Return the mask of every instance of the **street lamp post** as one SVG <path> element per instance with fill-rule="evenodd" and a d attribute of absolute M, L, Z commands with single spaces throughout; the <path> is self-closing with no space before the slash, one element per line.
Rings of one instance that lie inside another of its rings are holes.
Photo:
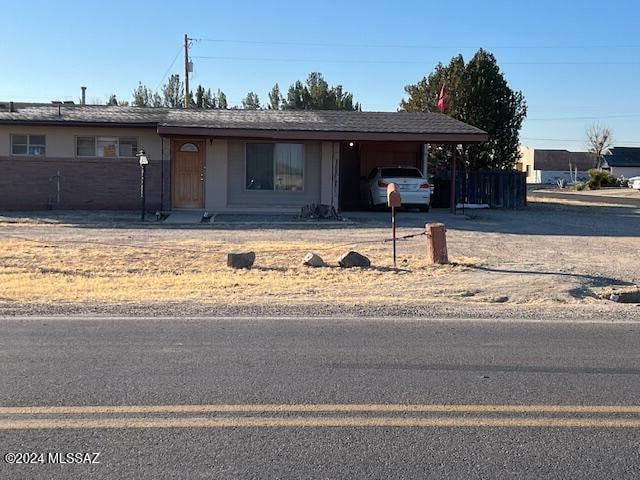
<path fill-rule="evenodd" d="M 145 217 L 146 203 L 146 168 L 148 164 L 148 159 L 145 151 L 141 149 L 137 155 L 141 169 L 140 195 L 141 203 L 141 221 L 144 221 Z"/>

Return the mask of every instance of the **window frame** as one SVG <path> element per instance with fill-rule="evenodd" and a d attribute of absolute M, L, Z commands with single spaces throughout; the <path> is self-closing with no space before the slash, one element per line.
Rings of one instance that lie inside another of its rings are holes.
<path fill-rule="evenodd" d="M 264 141 L 260 142 L 244 142 L 243 181 L 243 188 L 245 192 L 265 192 L 291 194 L 301 193 L 305 193 L 306 163 L 306 144 L 304 143 L 292 141 L 290 142 L 267 142 Z M 273 151 L 274 152 L 272 160 L 273 166 L 273 189 L 253 189 L 247 188 L 247 145 L 251 144 L 269 144 L 274 146 Z M 277 144 L 296 145 L 302 145 L 302 188 L 298 190 L 286 189 L 280 189 L 276 188 L 277 180 L 277 169 L 275 152 Z"/>
<path fill-rule="evenodd" d="M 136 148 L 140 151 L 139 137 L 135 136 L 131 136 L 111 135 L 106 134 L 102 135 L 75 135 L 74 140 L 74 158 L 93 158 L 116 159 L 132 159 L 136 158 L 136 154 L 129 156 L 120 156 L 120 144 L 122 139 L 135 140 Z M 102 156 L 98 155 L 98 138 L 107 139 L 116 138 L 115 149 L 116 155 L 112 157 L 110 156 Z M 81 138 L 93 138 L 93 155 L 80 155 L 78 151 L 78 139 Z"/>
<path fill-rule="evenodd" d="M 10 134 L 10 148 L 11 156 L 22 157 L 46 157 L 47 151 L 47 143 L 45 134 L 35 134 L 22 133 L 18 134 Z M 30 149 L 32 145 L 31 137 L 42 137 L 44 140 L 44 144 L 36 144 L 39 148 L 41 145 L 44 149 L 43 153 L 39 154 L 30 153 Z M 26 146 L 26 153 L 14 153 L 14 137 L 26 137 L 26 144 L 19 144 Z"/>

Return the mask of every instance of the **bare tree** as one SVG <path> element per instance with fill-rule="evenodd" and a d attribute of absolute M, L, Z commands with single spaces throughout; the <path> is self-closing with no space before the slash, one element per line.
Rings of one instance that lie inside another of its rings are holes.
<path fill-rule="evenodd" d="M 601 169 L 601 167 L 604 155 L 608 154 L 613 145 L 611 132 L 608 127 L 596 123 L 589 127 L 586 132 L 588 151 L 594 155 L 595 159 L 595 168 Z"/>

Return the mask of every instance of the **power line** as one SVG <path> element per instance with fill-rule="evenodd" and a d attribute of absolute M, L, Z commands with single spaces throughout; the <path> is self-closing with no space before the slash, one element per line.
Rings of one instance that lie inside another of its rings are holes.
<path fill-rule="evenodd" d="M 640 44 L 603 44 L 581 45 L 489 45 L 485 46 L 479 45 L 468 46 L 460 45 L 453 45 L 401 44 L 367 43 L 349 43 L 315 42 L 279 41 L 248 40 L 205 38 L 199 38 L 194 40 L 199 42 L 256 45 L 289 46 L 330 47 L 336 47 L 343 48 L 347 47 L 368 48 L 396 48 L 419 49 L 476 49 L 480 47 L 490 49 L 586 49 L 638 48 L 640 48 Z"/>
<path fill-rule="evenodd" d="M 159 90 L 160 87 L 170 71 L 174 65 L 178 57 L 182 51 L 182 45 L 178 50 L 174 58 L 169 66 L 165 72 L 158 85 L 155 90 Z"/>
<path fill-rule="evenodd" d="M 195 59 L 230 61 L 263 62 L 302 63 L 325 63 L 348 64 L 422 64 L 429 63 L 427 59 L 419 60 L 399 60 L 377 59 L 336 59 L 302 58 L 252 57 L 222 56 L 191 56 Z M 640 61 L 604 61 L 600 62 L 594 61 L 541 61 L 521 62 L 517 61 L 515 62 L 501 62 L 501 65 L 536 65 L 540 66 L 547 65 L 568 66 L 591 65 L 640 65 Z"/>
<path fill-rule="evenodd" d="M 595 120 L 606 119 L 627 118 L 631 118 L 640 117 L 640 113 L 632 113 L 630 114 L 615 114 L 596 116 L 587 116 L 565 117 L 557 117 L 535 118 L 527 118 L 526 121 L 545 121 L 568 120 Z"/>
<path fill-rule="evenodd" d="M 569 139 L 547 138 L 523 137 L 519 137 L 523 140 L 536 141 L 553 141 L 560 142 L 583 143 L 588 143 L 586 138 L 578 140 L 579 139 Z M 640 140 L 635 140 L 631 141 L 625 140 L 615 140 L 614 138 L 614 143 L 619 144 L 627 144 L 640 145 Z"/>

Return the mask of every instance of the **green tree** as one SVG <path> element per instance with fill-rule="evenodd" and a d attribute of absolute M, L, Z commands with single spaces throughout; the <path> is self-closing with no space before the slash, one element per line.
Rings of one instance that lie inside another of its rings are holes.
<path fill-rule="evenodd" d="M 163 87 L 162 94 L 163 92 L 163 106 L 171 108 L 182 108 L 185 106 L 184 97 L 184 85 L 178 74 L 174 74 L 169 77 L 168 82 Z"/>
<path fill-rule="evenodd" d="M 204 108 L 204 96 L 205 92 L 204 88 L 200 85 L 198 85 L 195 96 L 196 100 L 195 99 L 196 107 L 197 108 Z"/>
<path fill-rule="evenodd" d="M 243 109 L 252 110 L 257 110 L 261 108 L 259 98 L 257 94 L 251 91 L 247 95 L 242 101 L 242 105 Z"/>
<path fill-rule="evenodd" d="M 162 107 L 162 99 L 158 93 L 153 91 L 145 86 L 140 81 L 138 85 L 135 90 L 134 88 L 133 95 L 133 99 L 132 103 L 134 106 L 145 107 Z"/>
<path fill-rule="evenodd" d="M 305 109 L 309 108 L 310 103 L 309 96 L 308 92 L 302 82 L 298 80 L 293 84 L 289 87 L 286 100 L 283 101 L 283 108 L 288 109 L 294 109 L 298 110 Z"/>
<path fill-rule="evenodd" d="M 282 95 L 281 95 L 278 83 L 276 83 L 272 88 L 268 95 L 269 100 L 268 109 L 275 110 L 279 110 L 283 101 Z"/>
<path fill-rule="evenodd" d="M 283 108 L 288 109 L 333 110 L 360 110 L 361 106 L 357 103 L 353 103 L 353 94 L 343 91 L 342 85 L 338 85 L 330 87 L 320 72 L 311 72 L 308 76 L 305 84 L 298 80 L 289 87 L 286 98 L 282 102 Z"/>
<path fill-rule="evenodd" d="M 108 99 L 106 103 L 107 106 L 118 106 L 118 102 L 115 94 L 112 94 Z"/>
<path fill-rule="evenodd" d="M 437 112 L 437 100 L 441 89 L 444 84 L 446 95 L 444 113 L 482 129 L 488 133 L 489 140 L 485 144 L 466 146 L 466 153 L 471 167 L 480 169 L 497 168 L 511 169 L 519 157 L 519 133 L 527 111 L 526 103 L 523 94 L 512 90 L 501 72 L 494 55 L 480 48 L 466 65 L 461 55 L 452 58 L 448 66 L 438 64 L 430 75 L 417 83 L 404 87 L 408 98 L 400 102 L 400 109 L 406 111 L 426 111 Z"/>
<path fill-rule="evenodd" d="M 228 109 L 228 105 L 226 96 L 223 91 L 222 92 L 219 88 L 217 91 L 216 99 L 217 97 L 217 108 L 220 109 Z"/>

